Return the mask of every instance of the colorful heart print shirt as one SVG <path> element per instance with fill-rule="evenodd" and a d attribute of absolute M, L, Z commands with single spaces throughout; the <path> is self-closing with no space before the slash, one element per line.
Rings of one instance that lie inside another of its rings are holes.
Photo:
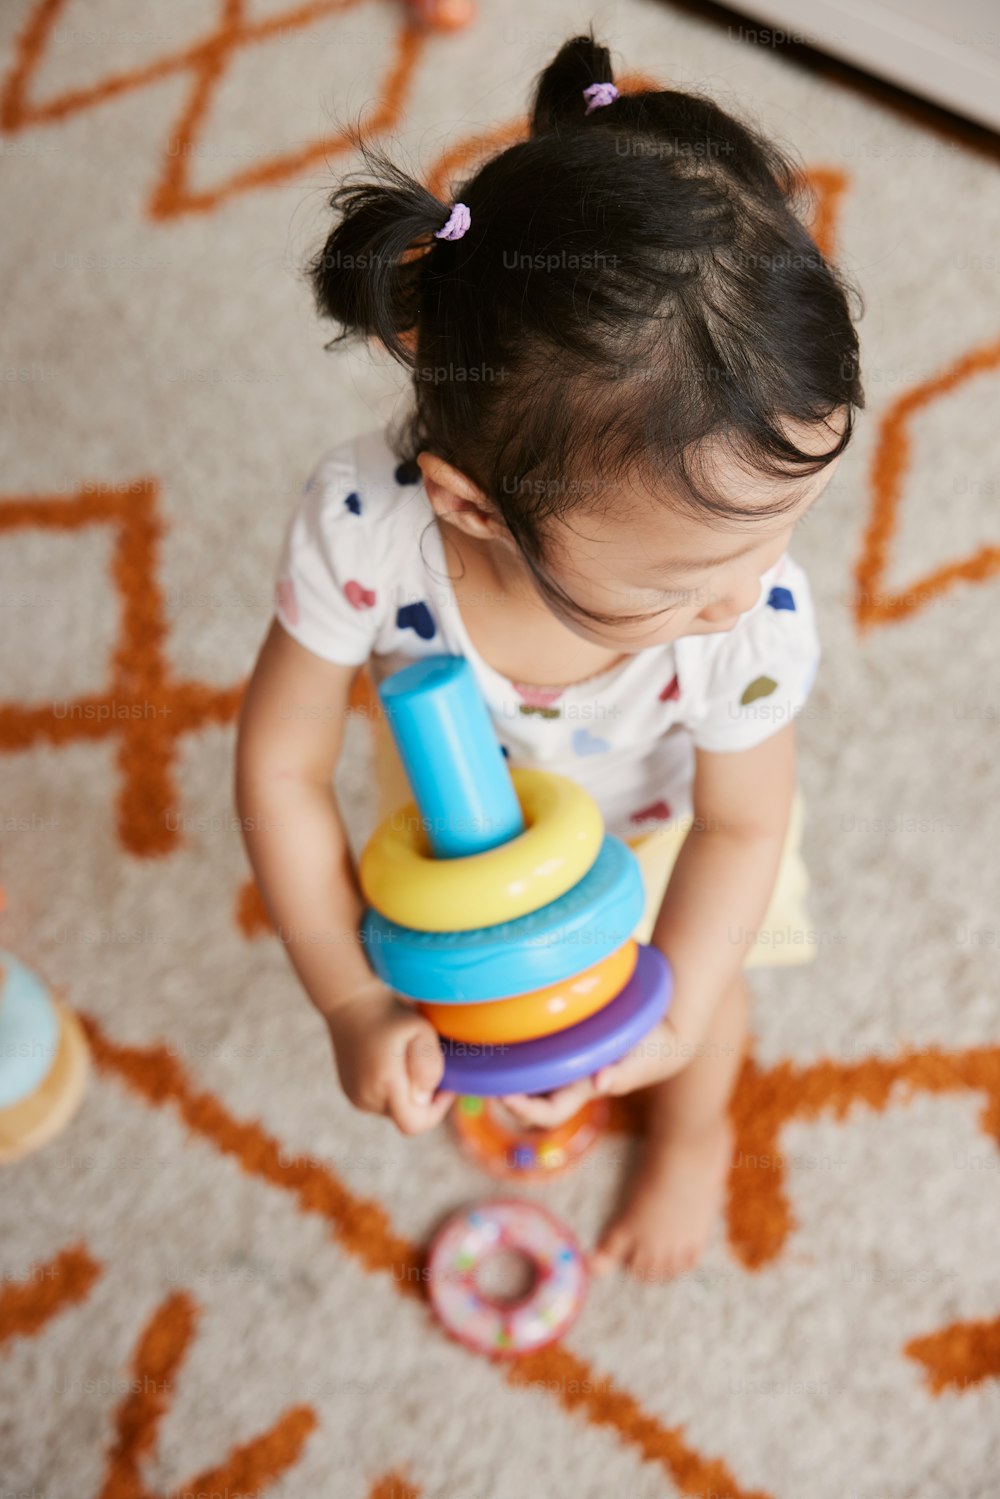
<path fill-rule="evenodd" d="M 460 655 L 470 660 L 509 764 L 550 769 L 585 785 L 600 805 L 608 832 L 630 838 L 690 813 L 695 748 L 724 752 L 750 748 L 782 728 L 804 707 L 821 656 L 807 576 L 787 553 L 762 577 L 759 599 L 728 632 L 689 636 L 637 652 L 602 674 L 565 687 L 536 687 L 511 681 L 482 660 L 467 634 L 446 564 L 440 532 L 417 466 L 398 462 L 380 428 L 336 445 L 317 465 L 286 528 L 275 584 L 275 610 L 282 626 L 307 649 L 331 662 L 368 663 L 375 683 L 417 658 L 440 653 Z"/>

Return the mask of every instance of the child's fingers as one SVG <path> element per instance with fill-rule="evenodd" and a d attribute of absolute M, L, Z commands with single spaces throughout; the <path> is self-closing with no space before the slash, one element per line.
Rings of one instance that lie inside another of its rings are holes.
<path fill-rule="evenodd" d="M 501 1101 L 514 1115 L 528 1125 L 540 1127 L 555 1127 L 573 1116 L 594 1093 L 591 1081 L 588 1077 L 559 1090 L 549 1096 L 533 1095 L 505 1095 Z"/>
<path fill-rule="evenodd" d="M 406 1080 L 402 1079 L 390 1088 L 387 1113 L 400 1131 L 408 1135 L 421 1134 L 435 1127 L 448 1111 L 455 1097 L 453 1092 L 440 1092 L 428 1103 L 419 1102 Z"/>
<path fill-rule="evenodd" d="M 577 1112 L 582 1105 L 582 1099 L 574 1097 L 569 1099 L 538 1100 L 538 1113 L 532 1122 L 543 1128 L 556 1128 L 565 1122 Z"/>
<path fill-rule="evenodd" d="M 503 1095 L 500 1101 L 519 1121 L 527 1125 L 533 1125 L 540 1122 L 536 1116 L 540 1108 L 544 1110 L 545 1100 L 525 1095 Z"/>
<path fill-rule="evenodd" d="M 620 1096 L 637 1090 L 661 1080 L 670 1073 L 664 1071 L 664 1066 L 640 1055 L 628 1055 L 620 1060 L 600 1070 L 594 1078 L 595 1092 L 603 1096 Z"/>
<path fill-rule="evenodd" d="M 627 1063 L 618 1062 L 607 1066 L 599 1070 L 594 1079 L 595 1091 L 599 1094 L 605 1096 L 616 1096 L 629 1090 Z"/>
<path fill-rule="evenodd" d="M 455 1092 L 443 1091 L 434 1096 L 431 1103 L 425 1110 L 428 1122 L 426 1128 L 433 1128 L 447 1113 L 455 1099 Z"/>
<path fill-rule="evenodd" d="M 687 1059 L 682 1053 L 675 1033 L 669 1021 L 664 1020 L 639 1044 L 616 1061 L 599 1070 L 594 1077 L 595 1093 L 606 1096 L 619 1096 L 656 1083 L 674 1075 L 683 1068 Z"/>

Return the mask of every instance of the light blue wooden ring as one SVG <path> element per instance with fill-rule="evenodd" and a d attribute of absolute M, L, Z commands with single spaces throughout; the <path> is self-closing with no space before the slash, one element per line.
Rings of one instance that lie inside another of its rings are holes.
<path fill-rule="evenodd" d="M 527 915 L 500 924 L 457 932 L 424 932 L 395 923 L 369 908 L 360 929 L 370 963 L 376 974 L 399 993 L 412 999 L 464 1003 L 505 998 L 567 979 L 608 955 L 632 935 L 645 910 L 645 888 L 638 861 L 632 849 L 621 839 L 606 833 L 595 862 L 571 890 Z"/>

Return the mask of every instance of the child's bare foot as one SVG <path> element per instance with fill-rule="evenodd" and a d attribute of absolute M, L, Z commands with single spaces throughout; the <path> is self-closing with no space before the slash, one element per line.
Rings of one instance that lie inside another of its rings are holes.
<path fill-rule="evenodd" d="M 725 1114 L 697 1138 L 654 1137 L 647 1140 L 643 1159 L 629 1187 L 629 1198 L 622 1212 L 605 1230 L 591 1259 L 591 1268 L 600 1275 L 617 1266 L 639 1279 L 653 1281 L 677 1275 L 693 1267 L 705 1247 L 722 1202 L 733 1143 L 733 1128 Z"/>

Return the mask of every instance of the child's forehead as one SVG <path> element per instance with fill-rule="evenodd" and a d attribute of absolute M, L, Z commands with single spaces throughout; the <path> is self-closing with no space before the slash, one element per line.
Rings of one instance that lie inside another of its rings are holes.
<path fill-rule="evenodd" d="M 744 524 L 751 527 L 758 523 L 754 517 L 724 516 L 698 501 L 699 490 L 724 504 L 760 508 L 762 512 L 777 504 L 790 507 L 807 503 L 825 488 L 843 453 L 811 475 L 789 463 L 787 476 L 767 472 L 738 433 L 707 440 L 685 452 L 683 468 L 692 481 L 690 489 L 676 473 L 660 476 L 639 463 L 626 475 L 575 477 L 570 486 L 598 524 L 603 518 L 641 525 L 664 510 L 688 517 L 692 531 L 713 528 L 730 532 Z M 825 421 L 808 424 L 786 418 L 775 424 L 801 453 L 821 458 L 837 444 L 843 432 L 848 412 L 843 408 Z M 765 523 L 775 517 L 760 516 Z"/>
<path fill-rule="evenodd" d="M 751 475 L 740 465 L 716 466 L 698 477 L 709 481 L 711 491 L 736 504 L 765 509 L 779 500 L 782 512 L 749 517 L 720 515 L 689 500 L 681 501 L 668 482 L 660 485 L 633 477 L 625 484 L 607 486 L 600 505 L 578 507 L 547 528 L 549 555 L 555 564 L 561 559 L 583 567 L 590 558 L 597 567 L 623 569 L 636 578 L 655 577 L 671 569 L 681 571 L 729 560 L 780 533 L 801 518 L 827 486 L 841 455 L 818 473 L 784 480 Z"/>

